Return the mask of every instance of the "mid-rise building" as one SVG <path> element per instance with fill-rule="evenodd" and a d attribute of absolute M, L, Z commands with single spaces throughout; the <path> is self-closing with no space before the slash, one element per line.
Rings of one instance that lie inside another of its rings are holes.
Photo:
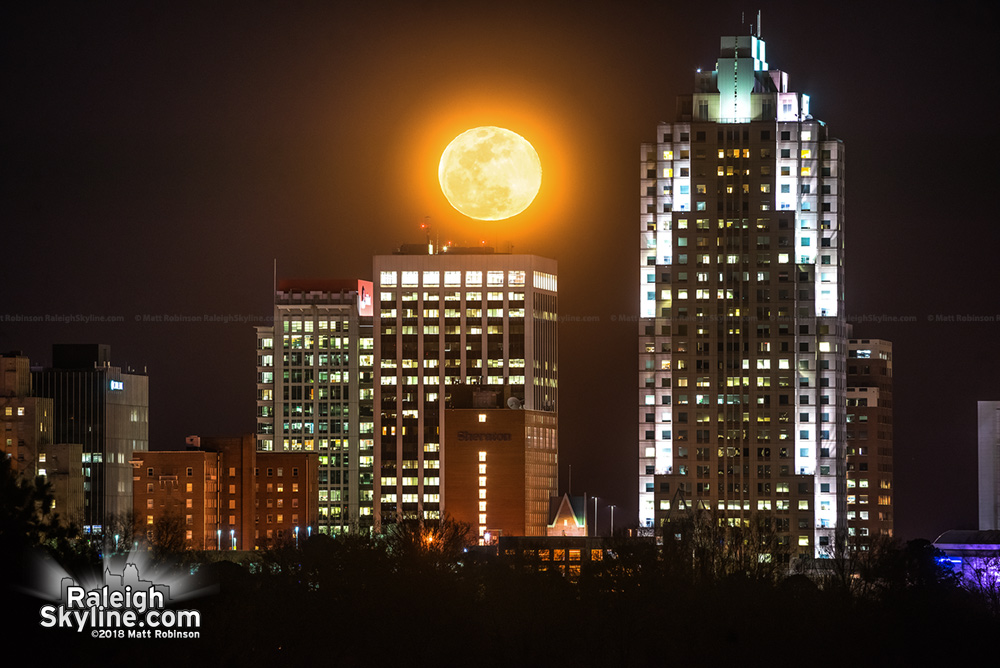
<path fill-rule="evenodd" d="M 438 520 L 449 510 L 445 482 L 447 474 L 445 406 L 455 386 L 477 386 L 501 391 L 504 404 L 511 400 L 527 411 L 554 418 L 558 407 L 557 314 L 557 262 L 536 256 L 495 253 L 491 248 L 437 248 L 432 245 L 404 246 L 395 254 L 374 258 L 375 334 L 375 433 L 375 503 L 377 523 L 405 520 Z"/>
<path fill-rule="evenodd" d="M 43 446 L 52 443 L 53 429 L 53 399 L 31 396 L 31 376 L 28 358 L 17 352 L 12 352 L 0 356 L 0 424 L 3 436 L 2 447 L 5 454 L 11 458 L 14 469 L 31 480 L 38 475 L 40 453 Z"/>
<path fill-rule="evenodd" d="M 550 499 L 558 492 L 558 475 L 556 416 L 550 412 L 526 410 L 510 406 L 499 408 L 495 399 L 499 392 L 479 392 L 494 397 L 494 401 L 480 402 L 483 407 L 446 408 L 444 419 L 445 429 L 442 446 L 447 477 L 443 480 L 444 494 L 447 499 L 446 511 L 452 519 L 467 523 L 475 528 L 481 542 L 492 542 L 501 536 L 545 536 L 549 522 Z"/>
<path fill-rule="evenodd" d="M 53 443 L 53 399 L 31 396 L 31 375 L 29 358 L 13 351 L 0 357 L 0 450 L 11 459 L 14 469 L 22 476 L 30 480 L 40 475 L 50 485 L 53 498 L 52 510 L 65 522 L 83 523 L 84 487 L 81 444 Z"/>
<path fill-rule="evenodd" d="M 886 340 L 850 338 L 848 342 L 847 377 L 846 454 L 846 496 L 848 543 L 863 550 L 869 546 L 873 537 L 883 535 L 891 537 L 893 533 L 893 421 L 892 388 L 892 344 Z"/>
<path fill-rule="evenodd" d="M 153 540 L 160 521 L 167 520 L 165 527 L 183 527 L 183 542 L 188 549 L 203 550 L 231 549 L 238 550 L 266 549 L 309 536 L 318 529 L 318 453 L 305 451 L 257 452 L 255 434 L 240 437 L 188 437 L 186 450 L 140 452 L 134 458 L 134 514 L 142 530 Z"/>
<path fill-rule="evenodd" d="M 183 542 L 188 549 L 205 550 L 219 549 L 223 532 L 220 520 L 220 480 L 221 454 L 197 450 L 184 451 L 149 451 L 136 453 L 134 457 L 133 498 L 136 528 L 151 540 L 164 540 L 164 536 L 156 536 L 157 532 L 183 531 Z M 231 540 L 228 528 L 225 532 L 227 548 Z"/>
<path fill-rule="evenodd" d="M 812 116 L 809 96 L 789 90 L 787 73 L 769 67 L 763 41 L 754 36 L 723 37 L 715 70 L 696 73 L 694 93 L 679 96 L 674 119 L 657 126 L 656 141 L 641 145 L 637 271 L 640 293 L 639 356 L 639 523 L 650 528 L 697 511 L 735 526 L 763 516 L 772 521 L 780 542 L 803 557 L 828 553 L 845 521 L 845 439 L 846 337 L 844 313 L 843 144 L 832 136 L 826 124 Z"/>
<path fill-rule="evenodd" d="M 319 456 L 318 508 L 320 532 L 333 534 L 353 530 L 370 530 L 373 520 L 373 469 L 374 463 L 372 289 L 371 282 L 354 280 L 286 280 L 279 282 L 275 296 L 273 327 L 257 327 L 257 448 L 262 452 L 316 452 Z"/>
<path fill-rule="evenodd" d="M 983 531 L 1000 530 L 1000 401 L 979 401 L 978 406 L 978 455 L 979 529 Z"/>
<path fill-rule="evenodd" d="M 108 345 L 73 344 L 53 346 L 53 367 L 32 370 L 32 393 L 52 400 L 52 443 L 82 444 L 82 462 L 84 503 L 82 523 L 85 533 L 102 534 L 105 526 L 128 515 L 133 509 L 132 467 L 130 463 L 134 452 L 148 451 L 148 379 L 146 374 L 112 365 Z"/>

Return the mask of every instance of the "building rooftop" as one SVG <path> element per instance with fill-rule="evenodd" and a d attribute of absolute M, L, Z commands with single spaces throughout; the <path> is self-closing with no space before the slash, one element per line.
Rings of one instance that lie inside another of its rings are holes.
<path fill-rule="evenodd" d="M 292 279 L 282 279 L 278 281 L 277 288 L 278 292 L 327 292 L 356 291 L 358 287 L 357 279 L 327 279 L 305 278 L 294 278 Z"/>

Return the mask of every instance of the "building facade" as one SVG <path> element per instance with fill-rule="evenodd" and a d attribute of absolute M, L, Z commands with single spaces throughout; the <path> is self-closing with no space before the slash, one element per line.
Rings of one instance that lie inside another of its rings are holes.
<path fill-rule="evenodd" d="M 108 345 L 73 344 L 53 346 L 53 367 L 32 370 L 33 394 L 53 400 L 53 443 L 81 444 L 84 500 L 82 525 L 85 533 L 101 534 L 108 523 L 124 517 L 133 510 L 132 453 L 148 450 L 148 377 L 142 373 L 112 365 Z"/>
<path fill-rule="evenodd" d="M 151 540 L 157 540 L 156 533 L 159 526 L 174 527 L 184 532 L 183 541 L 187 549 L 204 550 L 232 549 L 243 550 L 266 549 L 309 536 L 318 529 L 318 453 L 306 451 L 257 452 L 255 435 L 249 434 L 242 437 L 188 437 L 188 449 L 180 451 L 157 451 L 137 453 L 133 461 L 134 513 L 142 532 Z"/>
<path fill-rule="evenodd" d="M 377 524 L 403 520 L 438 521 L 448 509 L 444 481 L 447 474 L 444 455 L 445 407 L 453 387 L 475 385 L 504 390 L 504 402 L 513 399 L 519 407 L 555 416 L 558 405 L 557 315 L 557 268 L 555 260 L 526 255 L 500 254 L 488 248 L 444 248 L 424 245 L 402 247 L 397 254 L 374 257 L 375 334 L 375 433 L 375 503 Z"/>
<path fill-rule="evenodd" d="M 81 444 L 53 443 L 53 399 L 31 396 L 31 376 L 29 359 L 16 352 L 0 355 L 0 450 L 11 459 L 14 469 L 29 481 L 40 475 L 50 485 L 53 498 L 52 509 L 64 523 L 83 524 L 84 488 Z"/>
<path fill-rule="evenodd" d="M 333 534 L 354 530 L 370 530 L 373 519 L 373 470 L 374 462 L 372 294 L 370 282 L 354 280 L 281 280 L 275 295 L 273 327 L 257 327 L 257 449 L 263 452 L 316 452 L 319 456 L 319 532 Z"/>
<path fill-rule="evenodd" d="M 656 142 L 641 145 L 640 224 L 637 278 L 640 284 L 639 367 L 639 498 L 641 526 L 653 527 L 698 510 L 737 526 L 762 513 L 772 518 L 781 543 L 802 556 L 828 552 L 845 520 L 845 430 L 846 346 L 843 256 L 843 147 L 810 112 L 809 95 L 789 91 L 787 73 L 768 67 L 763 41 L 753 36 L 723 37 L 715 71 L 696 74 L 695 93 L 678 97 L 675 120 L 658 125 Z"/>
<path fill-rule="evenodd" d="M 4 453 L 11 458 L 14 469 L 27 478 L 32 479 L 39 474 L 39 458 L 42 448 L 52 442 L 53 432 L 53 399 L 31 396 L 31 376 L 28 358 L 16 352 L 0 355 L 0 428 L 2 432 L 2 445 Z"/>
<path fill-rule="evenodd" d="M 588 531 L 586 505 L 586 496 L 573 496 L 565 493 L 560 497 L 553 497 L 550 501 L 550 511 L 551 519 L 547 528 L 546 535 L 551 537 L 556 536 L 588 537 Z"/>
<path fill-rule="evenodd" d="M 147 539 L 166 541 L 167 537 L 156 533 L 183 532 L 183 541 L 187 549 L 205 550 L 220 549 L 223 528 L 220 523 L 220 480 L 221 454 L 194 450 L 189 451 L 149 451 L 136 453 L 134 458 L 133 495 L 134 512 L 138 531 L 146 534 Z M 228 547 L 230 537 L 228 529 L 225 533 Z M 174 536 L 174 541 L 179 541 L 182 536 Z"/>
<path fill-rule="evenodd" d="M 481 542 L 488 543 L 502 536 L 545 536 L 549 520 L 550 501 L 558 489 L 557 435 L 555 415 L 550 412 L 491 407 L 445 409 L 443 446 L 444 468 L 449 473 L 443 482 L 449 517 L 474 526 Z"/>
<path fill-rule="evenodd" d="M 978 405 L 978 449 L 979 527 L 980 531 L 993 531 L 1000 530 L 1000 401 L 980 401 Z"/>
<path fill-rule="evenodd" d="M 850 338 L 848 342 L 847 377 L 846 456 L 846 498 L 848 539 L 850 545 L 866 550 L 874 537 L 881 535 L 892 537 L 894 523 L 892 365 L 892 344 L 886 340 Z"/>

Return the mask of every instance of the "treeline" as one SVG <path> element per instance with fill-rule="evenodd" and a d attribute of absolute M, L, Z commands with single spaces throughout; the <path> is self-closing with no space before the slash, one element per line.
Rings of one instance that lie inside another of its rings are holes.
<path fill-rule="evenodd" d="M 334 665 L 453 665 L 518 666 L 546 665 L 719 665 L 737 660 L 750 665 L 779 662 L 798 656 L 804 661 L 848 661 L 853 665 L 928 664 L 996 645 L 1000 622 L 983 597 L 965 588 L 935 560 L 938 553 L 927 540 L 900 544 L 878 543 L 862 557 L 839 555 L 799 568 L 800 573 L 730 543 L 711 544 L 696 532 L 663 543 L 620 536 L 609 541 L 607 558 L 585 564 L 576 580 L 539 570 L 541 563 L 466 548 L 467 528 L 445 522 L 444 527 L 427 531 L 416 525 L 397 525 L 385 536 L 315 536 L 299 546 L 272 551 L 253 564 L 216 563 L 205 568 L 220 585 L 220 594 L 201 601 L 209 644 L 252 627 L 237 644 L 222 640 L 212 651 L 237 660 L 235 665 L 268 665 L 318 659 Z"/>
<path fill-rule="evenodd" d="M 994 651 L 1000 620 L 988 596 L 968 588 L 937 563 L 938 552 L 926 540 L 900 544 L 877 540 L 868 551 L 831 554 L 829 559 L 797 563 L 784 557 L 768 532 L 720 527 L 714 522 L 675 523 L 662 542 L 619 535 L 607 541 L 604 559 L 585 563 L 576 579 L 541 570 L 541 563 L 472 548 L 468 526 L 446 521 L 433 529 L 410 523 L 397 524 L 383 536 L 315 536 L 237 561 L 219 560 L 220 554 L 161 551 L 156 557 L 177 572 L 192 572 L 218 587 L 213 593 L 180 604 L 202 614 L 199 640 L 99 640 L 71 631 L 39 628 L 37 600 L 28 592 L 9 587 L 4 604 L 11 634 L 27 646 L 46 648 L 48 659 L 68 658 L 78 665 L 209 665 L 232 666 L 329 665 L 634 666 L 848 662 L 852 666 L 946 664 Z M 38 528 L 10 533 L 18 522 L 30 524 L 33 500 L 23 499 L 19 521 L 4 507 L 3 541 L 8 549 L 18 540 L 55 556 L 98 565 L 95 549 L 81 548 L 59 531 L 50 537 Z"/>

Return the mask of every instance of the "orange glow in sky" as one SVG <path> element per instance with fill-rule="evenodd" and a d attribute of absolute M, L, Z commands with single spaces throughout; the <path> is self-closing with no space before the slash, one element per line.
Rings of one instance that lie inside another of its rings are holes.
<path fill-rule="evenodd" d="M 537 240 L 542 232 L 552 232 L 566 224 L 566 214 L 571 201 L 573 147 L 558 118 L 516 102 L 468 97 L 442 101 L 438 108 L 411 119 L 404 137 L 405 195 L 423 213 L 419 222 L 415 217 L 415 230 L 423 216 L 428 216 L 436 233 L 455 241 L 458 246 L 488 238 L 488 244 L 523 243 Z M 438 183 L 438 169 L 442 153 L 453 139 L 470 128 L 480 126 L 495 126 L 507 128 L 526 138 L 537 152 L 543 171 L 541 188 L 529 207 L 514 218 L 495 221 L 471 220 L 450 206 Z"/>

